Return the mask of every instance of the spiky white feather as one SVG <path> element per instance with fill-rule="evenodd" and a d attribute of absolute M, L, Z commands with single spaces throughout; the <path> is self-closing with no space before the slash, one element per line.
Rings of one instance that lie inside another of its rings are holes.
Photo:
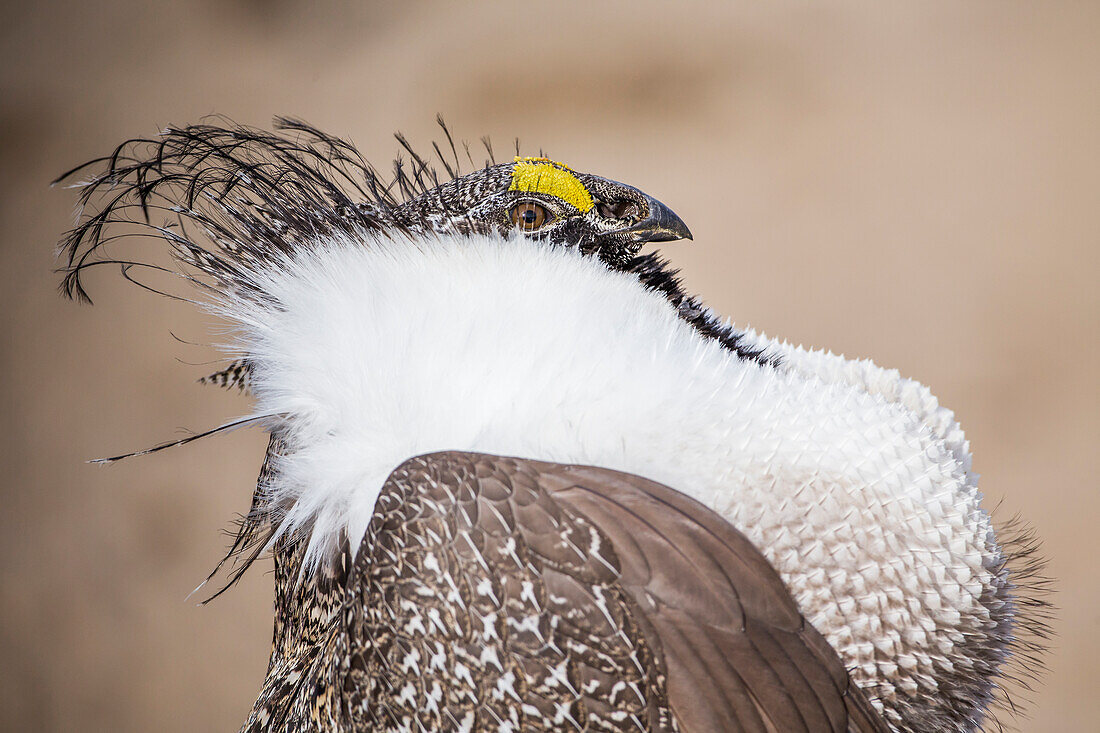
<path fill-rule="evenodd" d="M 716 510 L 749 536 L 778 569 L 808 619 L 822 632 L 889 716 L 894 698 L 934 695 L 949 671 L 982 673 L 967 640 L 1004 633 L 1002 557 L 970 469 L 968 446 L 952 415 L 921 385 L 870 364 L 789 347 L 752 335 L 784 360 L 778 368 L 738 358 L 682 321 L 664 298 L 641 287 L 636 279 L 568 249 L 478 236 L 395 241 L 365 234 L 361 239 L 324 241 L 253 273 L 254 283 L 266 298 L 226 295 L 216 309 L 238 325 L 231 347 L 252 363 L 257 415 L 268 415 L 290 447 L 269 490 L 271 506 L 285 512 L 281 530 L 308 533 L 311 560 L 321 560 L 344 532 L 354 548 L 364 533 L 381 487 L 391 470 L 410 456 L 440 450 L 464 450 L 607 467 L 640 475 L 673 486 Z"/>

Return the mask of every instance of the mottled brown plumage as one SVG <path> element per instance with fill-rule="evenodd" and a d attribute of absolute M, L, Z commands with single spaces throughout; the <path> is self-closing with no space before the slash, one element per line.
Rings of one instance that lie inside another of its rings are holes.
<path fill-rule="evenodd" d="M 825 640 L 804 620 L 775 571 L 743 535 L 714 513 L 680 493 L 641 478 L 604 469 L 454 452 L 413 458 L 394 471 L 379 498 L 371 525 L 354 560 L 349 549 L 310 577 L 300 574 L 302 542 L 282 542 L 276 554 L 277 614 L 272 658 L 265 687 L 243 731 L 566 730 L 617 731 L 886 731 Z"/>

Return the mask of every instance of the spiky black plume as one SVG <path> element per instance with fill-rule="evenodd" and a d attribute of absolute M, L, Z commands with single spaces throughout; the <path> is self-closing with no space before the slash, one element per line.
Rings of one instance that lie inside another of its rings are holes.
<path fill-rule="evenodd" d="M 96 209 L 65 236 L 60 248 L 67 261 L 62 289 L 68 296 L 90 301 L 81 279 L 86 269 L 101 264 L 162 269 L 144 262 L 111 258 L 104 251 L 109 243 L 132 234 L 110 232 L 111 225 L 135 223 L 159 233 L 179 259 L 222 284 L 241 284 L 243 271 L 332 235 L 379 230 L 391 236 L 407 233 L 417 222 L 395 217 L 397 207 L 439 183 L 438 173 L 399 136 L 414 159 L 411 174 L 399 157 L 394 163 L 394 176 L 386 180 L 351 144 L 298 120 L 278 118 L 275 127 L 286 134 L 274 134 L 238 125 L 218 126 L 206 124 L 167 129 L 157 138 L 136 138 L 120 144 L 111 155 L 92 160 L 60 176 L 60 182 L 93 167 L 104 167 L 81 185 L 80 204 L 82 213 L 95 201 Z M 457 153 L 447 173 L 459 173 Z M 197 227 L 203 236 L 193 236 L 191 230 Z M 206 239 L 212 246 L 198 244 Z"/>

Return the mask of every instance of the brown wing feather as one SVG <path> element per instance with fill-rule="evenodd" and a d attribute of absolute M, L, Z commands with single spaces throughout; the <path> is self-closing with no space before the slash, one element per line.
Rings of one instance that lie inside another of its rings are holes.
<path fill-rule="evenodd" d="M 665 486 L 614 471 L 450 451 L 411 459 L 397 468 L 386 482 L 353 566 L 344 553 L 333 568 L 310 578 L 299 578 L 300 545 L 281 545 L 276 605 L 288 608 L 264 692 L 246 727 L 250 730 L 404 730 L 783 731 L 887 731 L 828 645 L 803 619 L 775 571 L 745 537 L 708 509 Z"/>
<path fill-rule="evenodd" d="M 606 534 L 622 563 L 620 582 L 635 597 L 655 630 L 669 668 L 669 701 L 683 730 L 887 730 L 862 693 L 851 685 L 846 671 L 833 649 L 801 615 L 777 573 L 749 540 L 721 517 L 680 492 L 639 477 L 591 467 L 553 466 L 547 472 L 546 486 L 555 499 L 583 514 Z M 700 694 L 700 681 L 706 682 L 709 694 Z"/>

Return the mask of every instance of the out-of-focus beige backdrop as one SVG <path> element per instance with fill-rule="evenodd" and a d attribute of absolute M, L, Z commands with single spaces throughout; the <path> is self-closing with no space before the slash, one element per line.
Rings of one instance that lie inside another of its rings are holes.
<path fill-rule="evenodd" d="M 264 673 L 270 637 L 270 577 L 261 568 L 208 608 L 184 599 L 219 558 L 227 539 L 218 532 L 246 507 L 265 444 L 261 433 L 245 431 L 100 469 L 84 460 L 136 449 L 242 414 L 245 400 L 194 384 L 211 349 L 176 341 L 210 343 L 210 322 L 191 309 L 128 286 L 107 268 L 89 277 L 94 309 L 58 298 L 52 246 L 73 218 L 74 192 L 46 187 L 51 177 L 123 140 L 217 112 L 256 126 L 288 113 L 355 140 L 376 161 L 393 156 L 395 128 L 426 143 L 438 111 L 463 138 L 491 134 L 503 149 L 514 136 L 577 167 L 637 185 L 669 204 L 692 228 L 696 241 L 666 246 L 690 287 L 736 321 L 800 342 L 873 359 L 929 384 L 967 429 L 988 505 L 1029 519 L 1045 542 L 1060 607 L 1048 672 L 1021 729 L 1042 731 L 1093 730 L 1100 712 L 1100 541 L 1097 534 L 1100 180 L 1100 4 L 1093 2 L 938 2 L 324 3 L 209 0 L 189 3 L 9 3 L 0 20 L 0 259 L 2 326 L 0 535 L 0 728 L 8 730 L 235 730 L 249 710 Z"/>

